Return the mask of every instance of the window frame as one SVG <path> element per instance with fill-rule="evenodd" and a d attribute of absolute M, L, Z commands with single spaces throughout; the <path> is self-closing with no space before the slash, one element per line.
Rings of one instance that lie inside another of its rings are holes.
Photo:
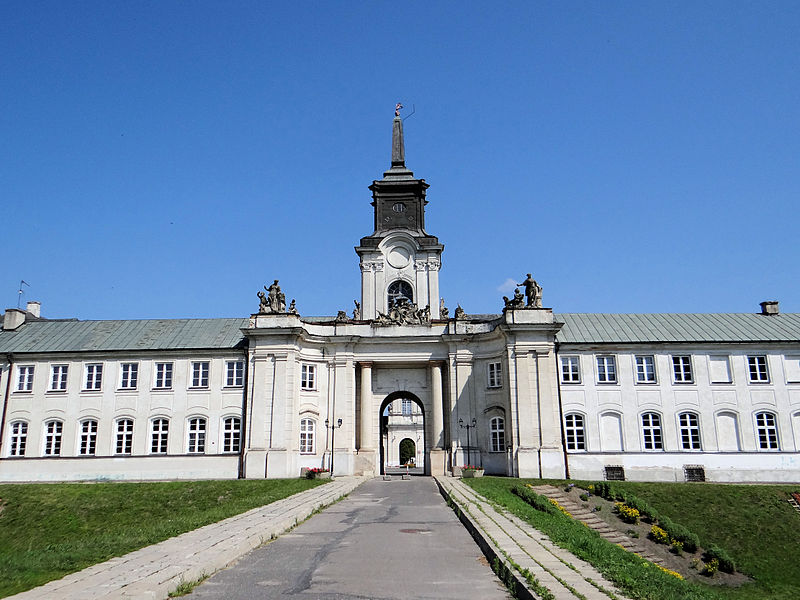
<path fill-rule="evenodd" d="M 618 375 L 616 355 L 612 354 L 600 354 L 595 356 L 595 362 L 597 369 L 597 383 L 603 385 L 613 385 L 618 384 Z M 609 379 L 609 364 L 611 368 L 613 379 Z M 606 379 L 601 381 L 601 373 Z M 601 359 L 603 363 L 601 366 Z"/>
<path fill-rule="evenodd" d="M 63 434 L 64 422 L 58 419 L 50 419 L 44 422 L 43 433 L 43 438 L 42 457 L 55 457 L 61 455 Z"/>
<path fill-rule="evenodd" d="M 759 355 L 746 355 L 748 371 L 748 382 L 752 384 L 769 384 L 771 381 L 767 354 L 761 354 Z M 759 359 L 763 360 L 763 365 L 758 364 Z"/>
<path fill-rule="evenodd" d="M 97 441 L 99 426 L 98 420 L 94 418 L 86 418 L 79 421 L 78 434 L 78 447 L 77 452 L 78 456 L 95 456 L 97 448 Z"/>
<path fill-rule="evenodd" d="M 244 360 L 238 359 L 240 360 L 226 360 L 226 383 L 225 387 L 234 388 L 239 388 L 243 386 L 244 382 Z"/>
<path fill-rule="evenodd" d="M 635 379 L 635 383 L 638 385 L 657 385 L 658 383 L 655 355 L 634 355 Z M 650 378 L 648 378 L 647 364 L 648 358 L 649 360 L 651 369 Z"/>
<path fill-rule="evenodd" d="M 66 392 L 68 387 L 69 365 L 65 363 L 50 364 L 50 374 L 48 392 L 54 392 L 61 393 Z"/>
<path fill-rule="evenodd" d="M 661 415 L 654 411 L 648 411 L 641 414 L 639 420 L 642 439 L 642 447 L 644 451 L 664 451 L 663 420 Z"/>
<path fill-rule="evenodd" d="M 688 451 L 702 451 L 702 441 L 700 425 L 700 417 L 698 413 L 693 411 L 684 411 L 677 414 L 678 424 L 678 436 L 681 450 Z M 683 422 L 685 420 L 690 422 Z"/>
<path fill-rule="evenodd" d="M 410 304 L 414 304 L 414 292 L 415 292 L 413 284 L 401 278 L 393 281 L 387 286 L 386 291 L 387 307 L 391 305 L 393 301 L 401 297 L 406 298 Z M 399 290 L 403 286 L 407 286 L 408 290 L 411 294 L 405 294 L 403 290 Z M 399 289 L 397 291 L 393 291 L 394 286 Z"/>
<path fill-rule="evenodd" d="M 14 391 L 18 393 L 32 393 L 35 373 L 35 365 L 17 365 L 17 374 Z"/>
<path fill-rule="evenodd" d="M 316 423 L 315 419 L 305 417 L 300 420 L 299 449 L 301 455 L 311 455 L 316 454 Z"/>
<path fill-rule="evenodd" d="M 9 443 L 7 451 L 7 456 L 12 457 L 24 457 L 26 453 L 28 432 L 29 428 L 29 422 L 22 420 L 17 420 L 9 423 Z"/>
<path fill-rule="evenodd" d="M 301 391 L 317 391 L 317 365 L 310 363 L 301 363 Z"/>
<path fill-rule="evenodd" d="M 139 362 L 121 362 L 120 367 L 119 390 L 134 390 L 138 389 Z"/>
<path fill-rule="evenodd" d="M 133 418 L 127 417 L 118 417 L 115 421 L 114 455 L 121 456 L 129 456 L 133 454 L 133 437 L 135 426 L 135 422 Z"/>
<path fill-rule="evenodd" d="M 778 421 L 776 413 L 769 411 L 760 411 L 754 414 L 755 425 L 756 441 L 759 451 L 780 451 L 780 438 L 778 428 Z M 759 421 L 766 421 L 767 417 L 773 422 L 770 424 L 766 422 L 762 423 Z"/>
<path fill-rule="evenodd" d="M 505 429 L 505 417 L 500 414 L 489 419 L 489 452 L 495 453 L 506 452 Z"/>
<path fill-rule="evenodd" d="M 154 371 L 153 390 L 171 390 L 173 381 L 174 371 L 174 363 L 169 361 L 160 361 L 154 363 Z"/>
<path fill-rule="evenodd" d="M 503 387 L 502 366 L 502 361 L 492 361 L 487 363 L 487 388 L 492 389 L 499 389 Z"/>
<path fill-rule="evenodd" d="M 564 427 L 565 443 L 567 451 L 587 451 L 586 434 L 586 418 L 582 413 L 572 412 L 564 415 Z M 577 423 L 578 419 L 581 423 Z"/>
<path fill-rule="evenodd" d="M 84 372 L 83 391 L 102 391 L 103 374 L 104 366 L 102 362 L 98 363 L 84 363 Z"/>
<path fill-rule="evenodd" d="M 224 417 L 222 421 L 223 425 L 222 430 L 222 451 L 226 454 L 236 454 L 241 452 L 241 432 L 242 434 L 241 419 L 239 416 Z M 235 422 L 235 427 L 229 425 L 233 425 Z"/>
<path fill-rule="evenodd" d="M 671 355 L 673 380 L 673 383 L 678 384 L 694 384 L 695 382 L 693 363 L 691 354 L 682 354 L 680 355 Z M 688 379 L 687 376 L 687 368 L 688 370 Z"/>
<path fill-rule="evenodd" d="M 164 455 L 168 454 L 169 448 L 169 431 L 170 419 L 162 416 L 158 416 L 150 419 L 150 437 L 149 454 L 154 455 Z"/>
<path fill-rule="evenodd" d="M 187 419 L 187 435 L 186 444 L 187 454 L 198 455 L 206 454 L 206 445 L 208 426 L 208 419 L 203 416 L 195 416 Z"/>
<path fill-rule="evenodd" d="M 581 363 L 579 355 L 564 355 L 560 357 L 560 372 L 561 382 L 567 384 L 579 384 L 582 382 Z M 566 366 L 569 370 L 569 379 L 566 377 L 567 373 Z M 571 363 L 574 359 L 574 364 Z"/>
<path fill-rule="evenodd" d="M 198 361 L 190 361 L 190 389 L 208 389 L 210 380 L 210 361 L 206 360 L 202 360 Z"/>

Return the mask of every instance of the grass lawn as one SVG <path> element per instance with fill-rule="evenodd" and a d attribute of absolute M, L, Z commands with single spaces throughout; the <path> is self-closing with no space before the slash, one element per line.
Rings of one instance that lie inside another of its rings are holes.
<path fill-rule="evenodd" d="M 682 581 L 651 567 L 644 567 L 641 559 L 604 540 L 583 525 L 560 515 L 550 515 L 534 509 L 508 490 L 521 483 L 541 484 L 542 480 L 522 480 L 507 478 L 486 477 L 463 481 L 489 499 L 506 507 L 544 532 L 555 542 L 593 565 L 633 598 L 653 600 L 787 600 L 800 598 L 800 549 L 797 532 L 800 527 L 800 515 L 786 501 L 789 491 L 797 491 L 800 486 L 685 484 L 614 482 L 652 505 L 656 510 L 697 534 L 704 548 L 715 542 L 733 556 L 739 570 L 754 578 L 755 582 L 738 588 L 728 588 Z M 555 486 L 569 483 L 551 481 Z"/>
<path fill-rule="evenodd" d="M 240 480 L 146 483 L 48 484 L 0 485 L 0 598 L 20 592 L 114 557 L 283 498 L 324 483 L 320 480 L 292 479 L 288 480 Z"/>

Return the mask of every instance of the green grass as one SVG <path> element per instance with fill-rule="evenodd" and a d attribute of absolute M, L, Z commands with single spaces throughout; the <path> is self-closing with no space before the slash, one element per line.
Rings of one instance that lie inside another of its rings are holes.
<path fill-rule="evenodd" d="M 0 485 L 0 598 L 20 592 L 86 567 L 288 496 L 325 483 L 319 480 L 292 479 L 288 480 L 169 482 L 157 483 L 37 484 Z"/>
<path fill-rule="evenodd" d="M 652 600 L 794 600 L 800 596 L 800 554 L 797 543 L 797 532 L 800 525 L 800 515 L 786 502 L 787 494 L 800 486 L 625 483 L 620 482 L 619 486 L 647 501 L 660 513 L 685 526 L 699 536 L 703 547 L 716 543 L 730 553 L 740 570 L 754 578 L 754 583 L 735 588 L 725 588 L 679 580 L 652 567 L 645 567 L 642 560 L 603 539 L 584 526 L 561 515 L 547 514 L 534 509 L 508 490 L 515 485 L 528 482 L 539 484 L 541 480 L 484 477 L 464 481 L 489 499 L 506 507 L 544 532 L 556 543 L 591 563 L 633 598 Z"/>

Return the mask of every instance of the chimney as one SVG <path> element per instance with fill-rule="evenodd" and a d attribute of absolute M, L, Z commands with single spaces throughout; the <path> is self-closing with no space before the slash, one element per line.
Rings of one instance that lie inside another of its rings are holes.
<path fill-rule="evenodd" d="M 36 318 L 40 318 L 41 314 L 41 306 L 40 302 L 36 301 L 28 301 L 27 304 L 26 311 Z"/>
<path fill-rule="evenodd" d="M 765 301 L 760 303 L 762 315 L 779 315 L 779 301 Z"/>
<path fill-rule="evenodd" d="M 3 330 L 14 330 L 24 323 L 25 319 L 25 311 L 14 308 L 8 308 L 5 312 L 2 327 Z"/>

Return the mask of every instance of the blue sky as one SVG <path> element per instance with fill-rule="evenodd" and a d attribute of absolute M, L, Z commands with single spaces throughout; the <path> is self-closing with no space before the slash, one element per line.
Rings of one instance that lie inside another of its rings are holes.
<path fill-rule="evenodd" d="M 5 306 L 16 306 L 20 278 L 30 283 L 23 300 L 41 300 L 45 317 L 90 319 L 246 316 L 258 308 L 257 291 L 276 277 L 304 315 L 334 315 L 360 296 L 360 274 L 354 246 L 373 230 L 369 186 L 389 166 L 391 125 L 395 101 L 417 110 L 405 123 L 407 166 L 429 183 L 426 227 L 446 245 L 439 285 L 451 311 L 458 302 L 469 313 L 499 312 L 508 281 L 532 272 L 544 289 L 544 304 L 560 312 L 755 312 L 761 300 L 780 299 L 783 312 L 800 312 L 797 197 L 800 166 L 800 4 L 793 2 L 582 2 L 562 3 L 412 2 L 6 2 L 0 5 L 0 199 L 2 210 L 0 296 Z"/>

